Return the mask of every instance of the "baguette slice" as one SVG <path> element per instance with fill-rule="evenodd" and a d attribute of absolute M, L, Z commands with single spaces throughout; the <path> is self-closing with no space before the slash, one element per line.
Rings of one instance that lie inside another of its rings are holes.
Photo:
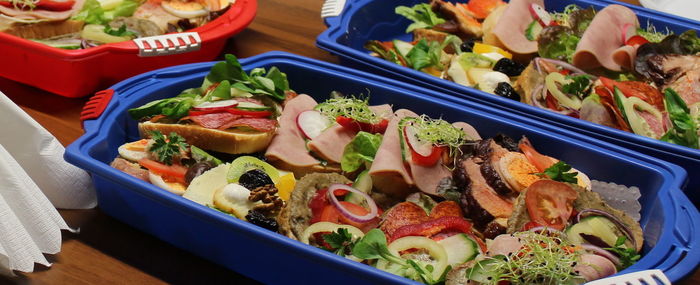
<path fill-rule="evenodd" d="M 274 131 L 264 132 L 235 129 L 222 130 L 205 128 L 197 125 L 171 124 L 145 122 L 141 122 L 138 126 L 141 137 L 146 138 L 150 138 L 150 132 L 156 130 L 166 135 L 172 132 L 176 133 L 184 138 L 188 144 L 194 145 L 203 149 L 233 154 L 252 153 L 263 151 L 268 147 L 275 133 Z"/>

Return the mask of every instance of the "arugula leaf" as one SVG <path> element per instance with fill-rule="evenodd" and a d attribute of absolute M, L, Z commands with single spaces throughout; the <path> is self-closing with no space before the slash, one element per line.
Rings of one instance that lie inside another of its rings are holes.
<path fill-rule="evenodd" d="M 244 70 L 235 55 L 225 54 L 225 61 L 217 63 L 213 66 L 210 72 L 206 77 L 202 85 L 202 89 L 206 89 L 213 84 L 227 80 L 231 83 L 231 87 L 253 94 L 267 95 L 279 101 L 285 100 L 285 91 L 289 89 L 289 85 L 285 74 L 279 71 L 276 67 L 272 67 L 268 73 L 264 68 L 257 68 L 251 71 L 249 76 Z"/>
<path fill-rule="evenodd" d="M 613 252 L 618 255 L 620 262 L 620 266 L 618 267 L 618 271 L 624 269 L 632 265 L 638 261 L 641 257 L 634 248 L 628 248 L 623 246 L 626 240 L 626 236 L 619 236 L 613 248 L 603 248 Z"/>
<path fill-rule="evenodd" d="M 690 111 L 685 102 L 672 88 L 666 88 L 664 92 L 664 103 L 673 127 L 661 139 L 661 140 L 689 147 L 694 148 L 700 148 L 698 136 L 698 126 L 691 116 Z"/>
<path fill-rule="evenodd" d="M 171 165 L 174 157 L 180 154 L 181 150 L 185 149 L 189 146 L 185 141 L 185 139 L 174 132 L 170 133 L 167 138 L 159 131 L 155 130 L 155 131 L 150 132 L 151 138 L 155 141 L 148 150 L 156 156 L 157 160 L 166 164 Z"/>
<path fill-rule="evenodd" d="M 361 131 L 357 133 L 357 134 L 345 148 L 341 160 L 341 167 L 344 172 L 353 172 L 357 170 L 365 163 L 371 164 L 381 143 L 383 136 L 380 134 L 373 134 Z"/>
<path fill-rule="evenodd" d="M 565 78 L 573 80 L 571 83 L 566 84 L 562 86 L 562 92 L 574 95 L 580 98 L 584 98 L 588 94 L 589 88 L 591 85 L 591 81 L 588 75 L 579 75 L 575 76 L 568 76 Z"/>
<path fill-rule="evenodd" d="M 108 25 L 105 26 L 104 31 L 107 34 L 121 37 L 128 36 L 132 37 L 137 35 L 133 32 L 126 30 L 126 24 L 122 24 L 120 28 L 116 29 L 112 29 L 112 27 Z"/>
<path fill-rule="evenodd" d="M 395 8 L 395 13 L 403 16 L 413 21 L 413 23 L 406 28 L 406 33 L 412 32 L 413 30 L 421 28 L 430 28 L 436 25 L 446 22 L 446 20 L 442 18 L 432 11 L 431 5 L 426 3 L 420 3 L 422 4 L 417 4 L 412 7 L 403 6 L 399 6 Z"/>
<path fill-rule="evenodd" d="M 559 161 L 545 170 L 543 173 L 534 173 L 537 175 L 541 176 L 545 175 L 551 179 L 557 181 L 561 182 L 576 183 L 578 182 L 577 178 L 578 172 L 568 172 L 573 168 L 567 164 L 563 161 Z"/>

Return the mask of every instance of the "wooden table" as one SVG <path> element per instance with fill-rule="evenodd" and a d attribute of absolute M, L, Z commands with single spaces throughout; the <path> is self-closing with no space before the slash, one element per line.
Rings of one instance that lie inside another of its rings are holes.
<path fill-rule="evenodd" d="M 0 276 L 0 283 L 17 284 L 94 284 L 117 283 L 137 284 L 182 283 L 221 283 L 252 284 L 256 282 L 165 243 L 107 216 L 98 209 L 90 210 L 60 210 L 61 214 L 70 226 L 82 228 L 79 235 L 64 233 L 62 250 L 58 255 L 48 257 L 55 264 L 49 269 L 38 265 L 35 273 L 23 274 L 11 279 Z M 259 6 L 256 18 L 249 28 L 229 40 L 226 51 L 242 58 L 273 50 L 287 51 L 309 57 L 337 63 L 338 59 L 315 47 L 315 37 L 326 29 L 319 16 L 322 0 L 258 0 Z M 52 95 L 40 90 L 0 78 L 0 89 L 66 145 L 78 138 L 82 133 L 79 121 L 79 113 L 87 99 L 70 99 Z M 681 284 L 700 284 L 700 273 L 696 272 Z M 636 0 L 626 0 L 636 4 Z"/>

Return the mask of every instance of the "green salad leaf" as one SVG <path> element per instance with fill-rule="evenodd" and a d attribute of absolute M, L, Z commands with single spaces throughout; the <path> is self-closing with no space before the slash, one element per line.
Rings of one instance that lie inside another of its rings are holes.
<path fill-rule="evenodd" d="M 426 67 L 435 66 L 442 69 L 442 65 L 440 61 L 441 58 L 442 48 L 439 42 L 435 41 L 429 41 L 422 39 L 417 43 L 416 43 L 412 49 L 406 54 L 406 58 L 410 67 L 416 70 L 420 70 Z"/>
<path fill-rule="evenodd" d="M 566 94 L 571 94 L 576 96 L 580 98 L 583 98 L 587 96 L 589 92 L 588 92 L 592 84 L 589 76 L 584 74 L 585 75 L 569 76 L 566 77 L 567 79 L 574 80 L 570 83 L 566 84 L 562 86 L 562 91 Z"/>
<path fill-rule="evenodd" d="M 263 68 L 257 68 L 252 70 L 249 75 L 245 72 L 237 58 L 231 54 L 226 54 L 224 61 L 216 63 L 206 77 L 202 85 L 202 89 L 205 90 L 212 85 L 227 80 L 231 83 L 231 87 L 253 94 L 269 96 L 279 101 L 285 100 L 285 91 L 289 90 L 289 86 L 286 75 L 280 71 L 277 67 L 271 67 L 268 72 Z"/>
<path fill-rule="evenodd" d="M 664 92 L 664 103 L 673 127 L 660 140 L 693 148 L 700 148 L 698 136 L 698 127 L 695 120 L 691 116 L 690 111 L 685 102 L 673 89 L 667 88 Z"/>
<path fill-rule="evenodd" d="M 81 10 L 70 19 L 83 21 L 87 24 L 93 24 L 106 25 L 117 17 L 127 17 L 132 16 L 140 4 L 140 2 L 131 0 L 124 0 L 120 5 L 113 9 L 105 11 L 98 0 L 86 0 Z"/>
<path fill-rule="evenodd" d="M 353 172 L 359 169 L 363 165 L 372 163 L 383 137 L 381 134 L 373 134 L 361 131 L 357 133 L 357 134 L 345 148 L 341 160 L 341 169 L 345 172 Z"/>
<path fill-rule="evenodd" d="M 641 257 L 634 248 L 628 248 L 624 246 L 625 242 L 627 238 L 624 236 L 619 236 L 613 248 L 603 248 L 606 250 L 611 251 L 616 254 L 619 258 L 620 264 L 617 268 L 618 270 L 622 270 L 636 263 Z"/>
<path fill-rule="evenodd" d="M 695 30 L 688 30 L 680 35 L 680 37 L 681 45 L 684 51 L 688 54 L 695 54 L 699 52 L 700 52 L 700 39 L 697 35 Z"/>
<path fill-rule="evenodd" d="M 647 21 L 647 25 L 646 29 L 640 28 L 637 29 L 637 34 L 643 37 L 649 41 L 653 43 L 658 43 L 664 40 L 665 38 L 673 33 L 667 28 L 665 32 L 658 32 L 654 25 Z"/>
<path fill-rule="evenodd" d="M 403 64 L 399 58 L 397 52 L 391 49 L 389 49 L 379 41 L 375 40 L 372 40 L 367 42 L 364 46 L 364 48 L 377 54 L 381 58 L 389 61 L 396 64 L 403 65 Z"/>
<path fill-rule="evenodd" d="M 420 3 L 422 4 L 417 4 L 411 7 L 403 6 L 399 6 L 395 8 L 395 13 L 403 16 L 413 21 L 413 23 L 406 28 L 406 33 L 412 32 L 413 30 L 421 28 L 430 28 L 436 25 L 444 23 L 446 20 L 442 18 L 432 11 L 430 4 L 424 3 Z"/>
<path fill-rule="evenodd" d="M 112 29 L 110 25 L 105 26 L 104 31 L 105 33 L 110 35 L 122 37 L 127 36 L 135 36 L 135 33 L 130 31 L 126 30 L 126 25 L 122 24 L 120 28 L 116 29 Z"/>
<path fill-rule="evenodd" d="M 577 45 L 580 40 L 580 37 L 576 36 L 572 29 L 564 26 L 550 26 L 543 29 L 538 38 L 538 52 L 541 57 L 568 61 L 571 62 Z"/>

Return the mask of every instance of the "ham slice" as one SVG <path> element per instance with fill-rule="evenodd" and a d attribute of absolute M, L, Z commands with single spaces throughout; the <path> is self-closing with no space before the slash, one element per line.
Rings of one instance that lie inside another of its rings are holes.
<path fill-rule="evenodd" d="M 612 56 L 615 63 L 628 70 L 633 70 L 634 59 L 635 59 L 639 45 L 634 46 L 624 45 L 613 52 Z"/>
<path fill-rule="evenodd" d="M 284 165 L 293 168 L 308 168 L 319 164 L 320 162 L 309 154 L 306 148 L 306 143 L 303 136 L 296 123 L 296 119 L 299 113 L 304 111 L 311 110 L 318 104 L 314 99 L 307 95 L 302 94 L 288 101 L 279 119 L 279 126 L 277 134 L 272 140 L 265 154 L 266 157 L 272 162 L 279 162 Z"/>
<path fill-rule="evenodd" d="M 639 23 L 636 14 L 630 9 L 620 5 L 609 5 L 597 13 L 587 29 L 582 36 L 573 55 L 573 64 L 583 69 L 592 69 L 601 66 L 614 71 L 621 71 L 621 65 L 617 63 L 613 58 L 613 54 L 624 45 L 624 40 L 622 37 L 623 27 L 628 24 L 639 27 Z M 624 59 L 620 62 L 624 63 Z"/>
<path fill-rule="evenodd" d="M 512 0 L 507 6 L 491 31 L 492 37 L 496 39 L 500 46 L 514 53 L 523 55 L 532 54 L 538 51 L 538 46 L 536 41 L 527 40 L 525 33 L 528 26 L 534 19 L 531 14 L 529 8 L 531 4 L 537 4 L 544 7 L 544 0 Z"/>
<path fill-rule="evenodd" d="M 483 139 L 481 137 L 474 127 L 467 123 L 463 122 L 456 122 L 452 124 L 452 125 L 457 128 L 461 129 L 466 135 L 468 140 L 479 140 Z"/>
<path fill-rule="evenodd" d="M 329 162 L 336 163 L 340 163 L 345 147 L 354 137 L 356 133 L 353 131 L 338 124 L 335 124 L 324 131 L 308 143 L 308 148 Z"/>
<path fill-rule="evenodd" d="M 340 163 L 345 148 L 355 136 L 355 132 L 347 129 L 337 124 L 335 124 L 322 132 L 319 136 L 315 137 L 308 145 L 311 150 L 326 160 L 333 163 Z M 392 113 L 391 105 L 385 104 L 384 105 L 370 106 L 369 108 L 380 117 L 389 118 Z"/>
<path fill-rule="evenodd" d="M 399 121 L 405 117 L 417 117 L 418 115 L 410 110 L 400 109 L 395 112 L 393 117 L 389 123 L 381 144 L 376 154 L 369 172 L 373 179 L 374 185 L 383 192 L 390 195 L 399 196 L 404 196 L 410 192 L 410 188 L 414 183 L 405 165 L 402 157 L 401 142 L 398 126 Z"/>
<path fill-rule="evenodd" d="M 76 0 L 71 10 L 61 11 L 51 11 L 38 9 L 30 10 L 21 10 L 7 7 L 0 5 L 0 14 L 6 15 L 12 17 L 28 20 L 33 19 L 40 19 L 54 21 L 64 20 L 78 13 L 83 6 L 85 0 Z"/>

